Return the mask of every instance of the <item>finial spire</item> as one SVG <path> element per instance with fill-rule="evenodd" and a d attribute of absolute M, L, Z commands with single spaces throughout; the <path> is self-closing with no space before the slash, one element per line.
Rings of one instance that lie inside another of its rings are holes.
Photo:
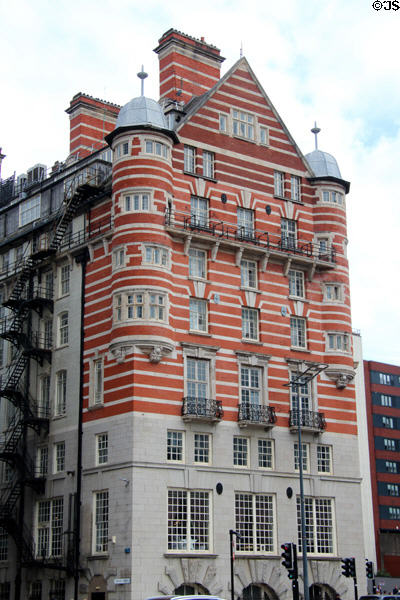
<path fill-rule="evenodd" d="M 243 56 L 243 43 L 241 40 L 240 53 L 240 58 L 244 57 Z"/>
<path fill-rule="evenodd" d="M 140 72 L 138 73 L 137 74 L 138 78 L 141 79 L 141 96 L 144 96 L 144 79 L 148 77 L 148 75 L 145 71 L 144 73 L 144 68 L 142 64 L 142 68 Z"/>
<path fill-rule="evenodd" d="M 311 130 L 315 137 L 315 150 L 318 150 L 318 143 L 317 138 L 318 134 L 321 130 L 322 129 L 318 128 L 316 123 L 315 121 L 314 126 Z"/>

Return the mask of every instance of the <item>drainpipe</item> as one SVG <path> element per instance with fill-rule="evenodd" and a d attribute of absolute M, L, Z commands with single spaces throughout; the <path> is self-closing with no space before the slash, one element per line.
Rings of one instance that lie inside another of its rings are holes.
<path fill-rule="evenodd" d="M 78 600 L 79 588 L 80 555 L 81 527 L 81 506 L 82 484 L 82 453 L 83 421 L 82 417 L 83 409 L 83 363 L 84 341 L 84 317 L 85 295 L 85 285 L 86 267 L 88 259 L 88 251 L 85 247 L 79 254 L 75 255 L 75 260 L 77 264 L 81 264 L 81 301 L 80 346 L 79 389 L 79 402 L 77 452 L 77 466 L 76 471 L 77 477 L 75 501 L 75 518 L 74 557 L 74 563 L 73 567 L 74 577 L 74 600 Z"/>

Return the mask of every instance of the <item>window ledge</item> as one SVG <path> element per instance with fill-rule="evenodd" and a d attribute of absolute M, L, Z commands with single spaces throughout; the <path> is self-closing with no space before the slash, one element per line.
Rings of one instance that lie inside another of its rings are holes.
<path fill-rule="evenodd" d="M 309 301 L 304 297 L 300 297 L 292 295 L 288 295 L 288 299 L 290 300 L 297 301 L 302 301 L 300 302 L 308 303 Z"/>
<path fill-rule="evenodd" d="M 312 351 L 307 348 L 298 347 L 294 346 L 292 346 L 289 348 L 293 351 L 309 353 Z"/>
<path fill-rule="evenodd" d="M 263 343 L 257 340 L 253 340 L 242 338 L 242 342 L 248 344 L 250 344 L 262 346 L 263 344 Z"/>
<path fill-rule="evenodd" d="M 210 333 L 206 332 L 199 331 L 195 330 L 189 330 L 189 334 L 194 335 L 198 335 L 204 337 L 212 337 Z"/>
<path fill-rule="evenodd" d="M 218 181 L 217 179 L 208 177 L 202 174 L 197 173 L 183 170 L 185 171 L 182 172 L 186 175 L 192 176 L 198 178 L 204 179 L 204 180 L 216 183 L 218 183 Z"/>
<path fill-rule="evenodd" d="M 87 560 L 91 561 L 96 560 L 106 560 L 109 558 L 109 554 L 107 552 L 106 554 L 102 554 L 94 555 L 93 554 L 86 556 Z"/>
<path fill-rule="evenodd" d="M 257 294 L 260 294 L 261 292 L 261 290 L 257 288 L 253 288 L 244 286 L 241 286 L 240 289 L 244 291 L 248 291 L 253 292 Z"/>
<path fill-rule="evenodd" d="M 98 409 L 104 408 L 104 402 L 101 403 L 93 404 L 92 404 L 87 407 L 88 410 L 91 411 L 100 410 Z"/>
<path fill-rule="evenodd" d="M 170 551 L 172 552 L 166 552 L 164 553 L 164 557 L 169 558 L 191 558 L 202 559 L 200 558 L 214 559 L 218 558 L 219 555 L 211 553 L 207 553 L 181 552 L 176 552 Z"/>

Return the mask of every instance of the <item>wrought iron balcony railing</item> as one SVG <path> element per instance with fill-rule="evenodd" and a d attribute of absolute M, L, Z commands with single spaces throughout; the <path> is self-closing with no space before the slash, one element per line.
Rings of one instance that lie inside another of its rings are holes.
<path fill-rule="evenodd" d="M 308 410 L 291 410 L 289 417 L 289 426 L 292 428 L 296 428 L 300 425 L 302 429 L 307 429 L 317 431 L 323 431 L 326 427 L 326 423 L 324 413 L 317 412 Z"/>
<path fill-rule="evenodd" d="M 239 426 L 244 425 L 252 424 L 266 426 L 273 426 L 276 422 L 275 408 L 271 406 L 256 405 L 247 403 L 240 403 L 238 417 Z"/>
<path fill-rule="evenodd" d="M 219 401 L 213 399 L 192 397 L 183 397 L 182 412 L 182 417 L 187 420 L 194 419 L 216 421 L 222 419 L 223 414 L 222 403 Z"/>
<path fill-rule="evenodd" d="M 326 263 L 334 264 L 336 260 L 336 251 L 332 245 L 315 243 L 311 241 L 291 238 L 284 234 L 272 233 L 262 230 L 245 228 L 241 225 L 225 222 L 215 217 L 211 211 L 208 215 L 200 216 L 185 212 L 175 211 L 168 209 L 165 214 L 165 224 L 168 228 L 185 231 L 189 233 L 198 233 L 202 235 L 210 235 L 221 240 L 246 242 L 266 251 L 300 256 L 310 259 L 317 259 Z"/>

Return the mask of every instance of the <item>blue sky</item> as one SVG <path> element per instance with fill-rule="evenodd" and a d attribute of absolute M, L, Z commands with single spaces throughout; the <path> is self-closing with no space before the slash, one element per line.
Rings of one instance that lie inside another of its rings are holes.
<path fill-rule="evenodd" d="M 73 95 L 80 91 L 121 104 L 140 93 L 140 83 L 136 76 L 142 65 L 149 74 L 145 89 L 146 95 L 158 99 L 158 59 L 152 50 L 163 33 L 172 27 L 216 45 L 226 59 L 221 72 L 228 70 L 239 57 L 241 47 L 253 70 L 304 154 L 314 149 L 314 140 L 310 130 L 316 120 L 321 129 L 318 146 L 336 157 L 343 177 L 352 183 L 347 205 L 353 327 L 361 330 L 365 359 L 400 364 L 400 261 L 397 241 L 400 234 L 399 160 L 400 156 L 400 81 L 398 65 L 398 38 L 400 11 L 373 10 L 371 0 L 285 0 L 285 4 L 262 0 L 209 0 L 180 2 L 152 0 L 34 0 L 0 0 L 1 77 L 2 91 L 0 98 L 0 146 L 7 157 L 3 163 L 2 177 L 19 174 L 39 162 L 49 166 L 68 155 L 69 122 L 65 111 Z"/>

